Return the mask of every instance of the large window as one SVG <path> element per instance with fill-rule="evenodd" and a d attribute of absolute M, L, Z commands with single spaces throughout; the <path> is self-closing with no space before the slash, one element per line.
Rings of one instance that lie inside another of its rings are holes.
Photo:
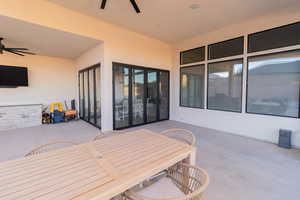
<path fill-rule="evenodd" d="M 248 81 L 247 112 L 252 113 L 283 116 L 294 117 L 299 117 L 299 97 L 300 75 L 300 50 L 293 51 L 249 58 L 248 67 Z"/>
<path fill-rule="evenodd" d="M 208 66 L 208 99 L 207 105 L 208 109 L 228 111 L 241 112 L 242 86 L 242 82 L 243 60 L 241 59 L 237 60 L 234 60 L 215 63 L 210 63 Z"/>
<path fill-rule="evenodd" d="M 192 49 L 185 51 L 184 51 L 180 53 L 180 63 L 181 65 L 193 63 L 200 62 L 205 60 L 205 47 L 200 47 L 198 48 Z"/>
<path fill-rule="evenodd" d="M 244 37 L 240 37 L 238 38 L 232 39 L 225 41 L 209 45 L 208 48 L 208 58 L 209 60 L 221 58 L 226 57 L 234 56 L 243 54 L 244 50 Z"/>
<path fill-rule="evenodd" d="M 272 49 L 289 46 L 300 44 L 300 22 L 299 22 L 297 23 L 296 23 L 279 27 L 273 29 L 251 34 L 248 37 L 248 51 L 249 53 L 254 52 Z"/>
<path fill-rule="evenodd" d="M 300 118 L 300 50 L 298 46 L 300 45 L 300 22 L 294 23 L 238 37 L 210 44 L 201 47 L 180 52 L 180 65 L 182 65 L 180 71 L 180 106 L 186 107 L 225 111 L 250 113 L 276 116 Z M 244 58 L 248 58 L 247 67 L 247 77 L 243 77 Z M 249 45 L 244 45 L 246 41 L 245 36 Z M 267 50 L 273 53 L 272 54 L 264 52 Z M 243 87 L 246 90 L 243 94 Z M 201 62 L 205 60 L 205 65 Z"/>
<path fill-rule="evenodd" d="M 196 65 L 198 66 L 185 67 L 181 68 L 181 91 L 180 102 L 181 106 L 199 108 L 204 108 L 204 91 L 205 71 L 205 66 L 203 65 Z"/>

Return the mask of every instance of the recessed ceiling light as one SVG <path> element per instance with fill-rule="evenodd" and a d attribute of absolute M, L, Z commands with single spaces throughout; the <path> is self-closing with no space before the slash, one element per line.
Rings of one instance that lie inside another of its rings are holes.
<path fill-rule="evenodd" d="M 200 4 L 191 4 L 189 7 L 192 9 L 196 9 L 200 8 Z"/>

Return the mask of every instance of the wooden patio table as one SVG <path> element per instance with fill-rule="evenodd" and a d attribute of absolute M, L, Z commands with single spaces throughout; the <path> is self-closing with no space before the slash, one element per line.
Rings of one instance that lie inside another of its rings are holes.
<path fill-rule="evenodd" d="M 193 147 L 180 141 L 169 138 L 147 130 L 138 130 L 132 132 L 70 147 L 6 162 L 0 164 L 0 199 L 3 200 L 92 200 L 108 200 L 117 195 L 123 192 L 146 179 L 186 158 L 193 156 Z"/>

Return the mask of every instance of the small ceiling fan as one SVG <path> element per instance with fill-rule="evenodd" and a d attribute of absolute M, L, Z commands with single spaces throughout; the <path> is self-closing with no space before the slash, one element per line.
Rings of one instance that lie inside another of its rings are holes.
<path fill-rule="evenodd" d="M 15 54 L 21 56 L 26 56 L 23 54 L 35 55 L 35 53 L 29 52 L 28 53 L 29 49 L 25 48 L 6 48 L 4 44 L 1 42 L 5 39 L 1 38 L 0 39 L 0 54 L 3 54 L 4 52 L 4 51 Z"/>
<path fill-rule="evenodd" d="M 129 0 L 131 3 L 136 12 L 136 13 L 140 13 L 141 12 L 135 0 Z M 106 4 L 107 0 L 102 0 L 100 7 L 101 9 L 105 9 Z"/>

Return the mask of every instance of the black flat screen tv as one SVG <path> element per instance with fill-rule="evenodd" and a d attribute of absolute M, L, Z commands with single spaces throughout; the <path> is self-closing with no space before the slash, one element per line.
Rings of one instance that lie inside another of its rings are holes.
<path fill-rule="evenodd" d="M 26 67 L 22 67 L 10 66 L 0 65 L 0 87 L 13 87 L 24 86 L 28 86 L 28 71 Z"/>

